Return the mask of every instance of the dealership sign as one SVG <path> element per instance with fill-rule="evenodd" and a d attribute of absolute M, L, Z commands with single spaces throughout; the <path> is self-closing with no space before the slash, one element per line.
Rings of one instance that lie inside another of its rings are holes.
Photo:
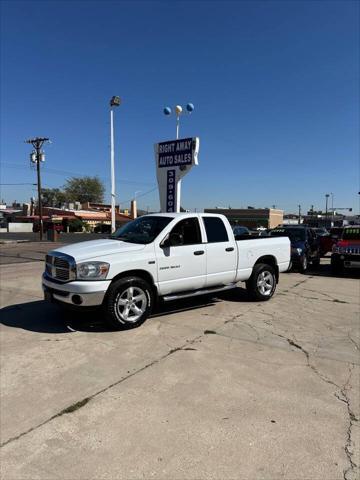
<path fill-rule="evenodd" d="M 191 169 L 194 165 L 198 165 L 199 137 L 194 137 L 169 141 L 155 144 L 155 157 L 159 190 L 161 211 L 164 212 L 180 212 L 181 180 Z"/>

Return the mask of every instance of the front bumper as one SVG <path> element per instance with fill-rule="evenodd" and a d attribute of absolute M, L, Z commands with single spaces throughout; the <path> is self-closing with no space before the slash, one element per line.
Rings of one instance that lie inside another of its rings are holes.
<path fill-rule="evenodd" d="M 333 253 L 331 257 L 331 262 L 334 264 L 343 265 L 345 268 L 349 268 L 360 269 L 360 255 L 358 254 L 337 253 Z"/>
<path fill-rule="evenodd" d="M 303 254 L 299 255 L 298 253 L 292 253 L 291 256 L 291 263 L 294 265 L 299 266 L 304 255 Z"/>
<path fill-rule="evenodd" d="M 111 282 L 106 280 L 102 281 L 75 281 L 67 283 L 60 283 L 52 281 L 44 272 L 42 279 L 42 287 L 44 292 L 45 300 L 54 301 L 80 307 L 89 307 L 100 306 L 103 302 L 107 290 Z"/>

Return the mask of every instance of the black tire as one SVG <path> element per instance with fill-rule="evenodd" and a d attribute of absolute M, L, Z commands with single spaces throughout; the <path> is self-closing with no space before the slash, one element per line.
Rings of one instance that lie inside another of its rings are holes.
<path fill-rule="evenodd" d="M 247 291 L 251 299 L 258 301 L 266 301 L 270 299 L 273 295 L 275 291 L 277 282 L 276 279 L 276 274 L 274 269 L 271 265 L 263 264 L 256 264 L 253 269 L 252 275 L 246 283 Z M 259 284 L 263 276 L 265 284 Z M 269 274 L 268 281 L 265 280 L 266 274 Z"/>
<path fill-rule="evenodd" d="M 139 327 L 150 315 L 153 307 L 154 299 L 154 294 L 150 285 L 143 279 L 139 277 L 131 277 L 122 278 L 112 283 L 109 288 L 105 298 L 103 307 L 105 310 L 107 323 L 112 327 L 121 330 Z"/>
<path fill-rule="evenodd" d="M 299 272 L 304 273 L 307 271 L 308 267 L 308 260 L 306 255 L 303 255 L 300 260 Z"/>
<path fill-rule="evenodd" d="M 288 268 L 285 273 L 287 273 L 291 272 L 293 268 L 293 264 L 291 260 L 288 267 Z"/>
<path fill-rule="evenodd" d="M 331 271 L 333 275 L 342 275 L 344 271 L 343 263 L 337 260 L 334 260 L 332 257 L 331 262 Z"/>
<path fill-rule="evenodd" d="M 321 261 L 320 257 L 317 257 L 313 259 L 312 262 L 313 267 L 318 268 L 320 265 L 320 261 Z"/>

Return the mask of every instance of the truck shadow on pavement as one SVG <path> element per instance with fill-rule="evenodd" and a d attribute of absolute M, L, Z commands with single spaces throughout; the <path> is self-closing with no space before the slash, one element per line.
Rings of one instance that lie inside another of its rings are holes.
<path fill-rule="evenodd" d="M 308 270 L 305 274 L 311 274 L 311 276 L 329 277 L 338 278 L 345 278 L 360 279 L 360 269 L 348 269 L 340 274 L 335 274 L 333 273 L 329 264 L 320 264 L 317 268 L 310 265 Z"/>
<path fill-rule="evenodd" d="M 0 310 L 0 323 L 8 327 L 17 328 L 37 333 L 56 334 L 67 334 L 75 332 L 89 332 L 97 333 L 113 331 L 119 331 L 108 326 L 103 317 L 104 314 L 99 310 L 83 312 L 73 311 L 66 311 L 55 305 L 40 300 L 31 302 L 13 305 L 4 308 Z M 150 318 L 157 318 L 163 316 L 210 307 L 221 301 L 226 301 L 243 303 L 249 301 L 246 291 L 238 287 L 232 290 L 220 293 L 216 295 L 207 295 L 164 303 L 157 306 Z"/>

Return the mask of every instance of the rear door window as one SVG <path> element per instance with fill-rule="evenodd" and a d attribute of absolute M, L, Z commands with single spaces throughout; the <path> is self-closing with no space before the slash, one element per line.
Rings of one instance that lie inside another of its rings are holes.
<path fill-rule="evenodd" d="M 225 226 L 223 222 L 220 218 L 216 217 L 202 217 L 204 222 L 207 238 L 208 243 L 227 242 L 229 241 L 228 235 Z"/>

